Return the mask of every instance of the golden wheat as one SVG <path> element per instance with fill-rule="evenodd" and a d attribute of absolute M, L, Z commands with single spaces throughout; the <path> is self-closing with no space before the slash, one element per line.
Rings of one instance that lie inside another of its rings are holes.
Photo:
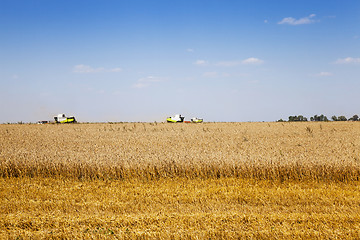
<path fill-rule="evenodd" d="M 133 178 L 152 179 L 180 177 L 191 178 L 209 178 L 234 177 L 284 181 L 288 180 L 345 181 L 358 181 L 360 174 L 360 123 L 330 123 L 223 123 L 189 124 L 139 123 L 55 125 L 0 125 L 0 171 L 1 177 L 59 177 L 83 179 L 129 179 Z"/>
<path fill-rule="evenodd" d="M 0 125 L 0 239 L 310 239 L 360 239 L 360 191 L 359 187 L 360 165 L 360 124 L 355 122 L 308 123 L 214 123 L 192 124 L 137 123 L 54 125 Z"/>

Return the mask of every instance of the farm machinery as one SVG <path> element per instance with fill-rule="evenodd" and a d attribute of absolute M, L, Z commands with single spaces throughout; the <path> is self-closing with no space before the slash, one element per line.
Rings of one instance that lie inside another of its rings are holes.
<path fill-rule="evenodd" d="M 185 117 L 184 117 L 179 114 L 176 115 L 172 117 L 168 117 L 167 120 L 166 118 L 167 122 L 175 123 L 178 122 L 183 122 Z"/>
<path fill-rule="evenodd" d="M 203 119 L 201 118 L 197 118 L 195 117 L 191 119 L 191 122 L 194 123 L 202 123 L 203 121 Z"/>
<path fill-rule="evenodd" d="M 65 114 L 58 114 L 58 115 L 54 117 L 55 123 L 76 123 L 75 117 L 73 116 L 66 117 Z"/>
<path fill-rule="evenodd" d="M 184 121 L 185 117 L 179 114 L 176 115 L 171 117 L 166 118 L 167 122 L 172 123 L 177 123 L 181 122 L 190 123 L 202 123 L 203 121 L 203 119 L 201 118 L 197 118 L 195 117 L 190 120 L 192 121 Z"/>

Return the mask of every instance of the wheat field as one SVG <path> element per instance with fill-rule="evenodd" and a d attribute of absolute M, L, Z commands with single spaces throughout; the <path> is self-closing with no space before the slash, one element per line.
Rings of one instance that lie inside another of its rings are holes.
<path fill-rule="evenodd" d="M 360 124 L 356 122 L 314 122 L 286 123 L 214 123 L 192 124 L 142 123 L 111 123 L 58 125 L 54 124 L 37 125 L 33 124 L 0 124 L 0 238 L 9 239 L 225 239 L 360 239 Z"/>

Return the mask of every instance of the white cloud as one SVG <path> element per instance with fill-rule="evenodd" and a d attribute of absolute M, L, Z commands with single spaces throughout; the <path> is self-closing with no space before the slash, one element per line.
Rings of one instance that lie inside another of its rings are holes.
<path fill-rule="evenodd" d="M 216 66 L 227 67 L 232 67 L 247 64 L 262 64 L 264 61 L 258 58 L 250 57 L 252 58 L 248 58 L 241 61 L 222 61 L 215 64 Z"/>
<path fill-rule="evenodd" d="M 348 57 L 347 58 L 339 59 L 334 63 L 338 64 L 359 64 L 360 62 L 360 58 L 356 58 Z"/>
<path fill-rule="evenodd" d="M 226 78 L 231 76 L 230 74 L 225 72 L 221 73 L 217 72 L 204 72 L 202 76 L 206 78 L 217 78 L 221 77 L 222 78 Z"/>
<path fill-rule="evenodd" d="M 111 72 L 121 72 L 122 70 L 122 68 L 114 68 L 109 70 Z"/>
<path fill-rule="evenodd" d="M 152 76 L 147 76 L 149 77 L 141 78 L 137 81 L 139 82 L 161 82 L 162 80 L 161 78 Z"/>
<path fill-rule="evenodd" d="M 235 67 L 241 65 L 258 65 L 264 63 L 264 61 L 258 58 L 252 57 L 242 60 L 226 61 L 222 61 L 215 63 L 210 63 L 204 60 L 198 60 L 193 64 L 200 66 L 209 66 L 227 67 Z"/>
<path fill-rule="evenodd" d="M 203 77 L 210 78 L 215 78 L 219 76 L 219 73 L 217 72 L 205 72 L 204 74 L 203 72 Z"/>
<path fill-rule="evenodd" d="M 132 86 L 135 88 L 145 88 L 145 87 L 149 86 L 149 84 L 141 83 L 137 83 Z"/>
<path fill-rule="evenodd" d="M 74 65 L 73 72 L 80 73 L 91 73 L 100 72 L 104 70 L 104 68 L 97 68 L 95 69 L 87 65 L 80 64 L 75 66 Z"/>
<path fill-rule="evenodd" d="M 75 66 L 74 65 L 73 72 L 78 73 L 91 73 L 108 72 L 120 72 L 123 70 L 120 68 L 106 69 L 102 67 L 98 68 L 94 68 L 87 65 L 81 64 Z"/>
<path fill-rule="evenodd" d="M 185 50 L 188 52 L 194 52 L 194 49 L 189 48 Z"/>
<path fill-rule="evenodd" d="M 208 65 L 208 62 L 204 60 L 196 60 L 198 61 L 194 62 L 195 65 L 204 66 Z"/>
<path fill-rule="evenodd" d="M 246 59 L 242 61 L 242 64 L 262 64 L 264 61 L 260 59 L 252 57 L 247 59 Z"/>
<path fill-rule="evenodd" d="M 264 20 L 264 23 L 268 23 L 268 20 Z"/>
<path fill-rule="evenodd" d="M 306 24 L 310 24 L 315 22 L 315 20 L 313 19 L 316 15 L 314 14 L 312 14 L 308 16 L 303 18 L 297 19 L 296 19 L 292 17 L 283 18 L 278 24 L 298 25 Z"/>
<path fill-rule="evenodd" d="M 135 88 L 144 88 L 149 86 L 155 83 L 161 82 L 165 80 L 162 78 L 150 76 L 149 76 L 142 78 L 138 79 L 136 83 L 132 86 Z"/>
<path fill-rule="evenodd" d="M 329 76 L 333 76 L 333 73 L 329 72 L 321 72 L 317 74 L 316 75 L 316 76 L 325 77 Z"/>

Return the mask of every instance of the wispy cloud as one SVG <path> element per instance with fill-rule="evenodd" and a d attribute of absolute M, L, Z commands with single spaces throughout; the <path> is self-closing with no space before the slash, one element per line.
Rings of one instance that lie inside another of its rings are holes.
<path fill-rule="evenodd" d="M 217 72 L 205 72 L 204 74 L 203 72 L 203 77 L 210 78 L 214 78 L 218 77 L 219 73 Z"/>
<path fill-rule="evenodd" d="M 200 66 L 204 66 L 208 65 L 208 62 L 204 60 L 196 60 L 198 61 L 194 62 L 194 64 Z"/>
<path fill-rule="evenodd" d="M 314 14 L 309 15 L 309 16 L 298 19 L 296 19 L 292 17 L 288 17 L 284 18 L 279 22 L 277 23 L 280 24 L 295 25 L 310 24 L 316 22 L 316 20 L 314 19 L 316 15 Z"/>
<path fill-rule="evenodd" d="M 102 67 L 98 68 L 94 68 L 90 66 L 82 64 L 81 64 L 74 66 L 73 71 L 73 72 L 78 73 L 92 73 L 109 72 L 121 72 L 122 70 L 123 69 L 119 68 L 106 69 Z"/>
<path fill-rule="evenodd" d="M 333 76 L 333 73 L 329 72 L 321 72 L 317 74 L 316 75 L 316 76 L 323 77 Z"/>
<path fill-rule="evenodd" d="M 242 61 L 242 64 L 261 64 L 265 61 L 262 60 L 257 58 L 251 57 L 252 58 L 248 58 Z"/>
<path fill-rule="evenodd" d="M 122 70 L 122 68 L 114 68 L 109 70 L 111 72 L 121 72 Z"/>
<path fill-rule="evenodd" d="M 133 87 L 136 88 L 144 88 L 149 86 L 149 84 L 138 82 L 134 84 Z"/>
<path fill-rule="evenodd" d="M 190 48 L 186 49 L 187 52 L 194 52 L 194 49 Z"/>
<path fill-rule="evenodd" d="M 159 82 L 163 81 L 161 78 L 152 76 L 147 76 L 149 77 L 141 78 L 137 81 L 142 82 Z"/>
<path fill-rule="evenodd" d="M 339 59 L 334 63 L 339 64 L 359 64 L 360 62 L 360 58 L 356 58 L 349 57 L 345 58 Z"/>
<path fill-rule="evenodd" d="M 228 73 L 222 72 L 224 73 L 214 72 L 204 72 L 202 76 L 206 78 L 217 78 L 221 77 L 224 78 L 232 76 Z"/>
<path fill-rule="evenodd" d="M 153 84 L 155 83 L 164 81 L 164 79 L 162 78 L 152 76 L 148 76 L 143 78 L 138 79 L 136 83 L 132 86 L 135 88 L 143 88 L 148 87 Z"/>
<path fill-rule="evenodd" d="M 78 73 L 91 73 L 103 71 L 103 68 L 99 68 L 95 69 L 89 66 L 81 64 L 74 66 L 73 71 L 73 72 Z"/>
<path fill-rule="evenodd" d="M 258 58 L 252 57 L 239 61 L 222 61 L 215 64 L 216 66 L 227 67 L 232 67 L 242 65 L 248 65 L 252 64 L 257 65 L 262 64 L 264 61 Z"/>

